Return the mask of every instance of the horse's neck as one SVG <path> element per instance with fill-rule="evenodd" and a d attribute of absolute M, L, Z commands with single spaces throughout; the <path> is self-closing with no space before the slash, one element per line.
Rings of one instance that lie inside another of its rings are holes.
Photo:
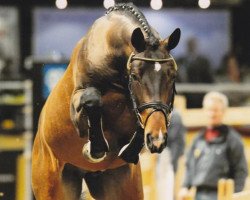
<path fill-rule="evenodd" d="M 74 51 L 73 56 L 70 60 L 75 60 L 73 77 L 76 88 L 83 88 L 87 85 L 100 85 L 105 87 L 109 87 L 110 83 L 114 83 L 114 80 L 120 80 L 124 70 L 126 70 L 126 62 L 128 57 L 132 51 L 132 48 L 130 44 L 130 38 L 135 25 L 130 25 L 133 24 L 131 20 L 124 16 L 115 14 L 116 15 L 106 16 L 102 17 L 97 20 L 90 29 L 86 36 L 80 41 Z"/>
<path fill-rule="evenodd" d="M 89 32 L 88 37 L 88 47 L 87 45 L 88 58 L 92 63 L 92 64 L 96 66 L 100 65 L 100 62 L 105 63 L 107 57 L 111 55 L 115 56 L 119 56 L 123 53 L 127 54 L 127 57 L 131 53 L 132 49 L 130 45 L 130 40 L 132 32 L 137 26 L 132 20 L 126 16 L 117 14 L 111 14 L 113 15 L 103 17 L 97 20 L 94 24 Z"/>

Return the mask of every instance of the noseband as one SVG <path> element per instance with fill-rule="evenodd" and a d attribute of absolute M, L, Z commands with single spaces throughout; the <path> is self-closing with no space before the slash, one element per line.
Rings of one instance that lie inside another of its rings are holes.
<path fill-rule="evenodd" d="M 129 89 L 130 95 L 137 118 L 140 125 L 144 130 L 144 126 L 145 127 L 142 120 L 141 114 L 144 110 L 148 109 L 152 109 L 152 110 L 148 115 L 145 121 L 145 126 L 149 118 L 154 112 L 159 111 L 163 113 L 166 121 L 167 127 L 169 124 L 168 120 L 167 122 L 168 117 L 171 112 L 173 108 L 174 96 L 176 93 L 175 86 L 175 82 L 173 85 L 171 97 L 171 100 L 169 104 L 166 104 L 159 101 L 144 103 L 140 105 L 137 105 L 133 91 L 131 86 L 133 81 L 133 77 L 131 71 L 132 66 L 131 65 L 134 60 L 138 60 L 148 62 L 157 62 L 161 63 L 169 61 L 173 61 L 174 63 L 175 70 L 177 70 L 177 66 L 175 61 L 173 57 L 170 55 L 170 57 L 161 59 L 155 58 L 138 57 L 132 52 L 127 62 L 127 68 L 129 76 Z"/>

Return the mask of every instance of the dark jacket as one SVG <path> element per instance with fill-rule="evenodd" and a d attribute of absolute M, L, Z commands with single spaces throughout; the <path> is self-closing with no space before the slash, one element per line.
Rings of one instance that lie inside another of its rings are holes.
<path fill-rule="evenodd" d="M 218 180 L 222 178 L 232 178 L 235 183 L 235 192 L 238 192 L 242 190 L 244 186 L 246 178 L 248 174 L 248 170 L 245 156 L 243 144 L 239 135 L 235 130 L 227 126 L 223 125 L 216 128 L 220 132 L 220 136 L 211 142 L 207 142 L 204 137 L 205 129 L 201 131 L 195 139 L 187 156 L 186 169 L 186 176 L 184 182 L 184 187 L 191 187 L 191 186 L 212 188 L 216 189 L 217 187 Z"/>

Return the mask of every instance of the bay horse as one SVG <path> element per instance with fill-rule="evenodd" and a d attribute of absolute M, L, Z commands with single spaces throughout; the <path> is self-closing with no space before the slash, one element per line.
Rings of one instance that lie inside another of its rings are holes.
<path fill-rule="evenodd" d="M 153 153 L 160 153 L 167 144 L 167 128 L 175 94 L 175 79 L 177 72 L 176 64 L 169 52 L 178 45 L 180 37 L 180 29 L 176 29 L 167 39 L 161 39 L 158 33 L 150 26 L 142 13 L 131 3 L 117 3 L 106 11 L 106 15 L 96 20 L 86 35 L 78 43 L 73 51 L 70 62 L 64 74 L 49 96 L 40 115 L 38 129 L 34 142 L 32 154 L 32 186 L 36 200 L 74 200 L 80 198 L 82 178 L 84 178 L 92 197 L 96 199 L 113 200 L 138 200 L 143 199 L 143 194 L 140 165 L 138 156 L 144 145 Z"/>

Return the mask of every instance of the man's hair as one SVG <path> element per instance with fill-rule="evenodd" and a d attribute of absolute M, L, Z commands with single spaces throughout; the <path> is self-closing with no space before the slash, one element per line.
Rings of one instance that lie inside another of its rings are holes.
<path fill-rule="evenodd" d="M 212 91 L 208 93 L 204 96 L 202 106 L 203 104 L 203 108 L 207 102 L 207 101 L 212 100 L 216 100 L 221 102 L 224 107 L 225 110 L 229 105 L 229 102 L 227 96 L 222 93 L 214 91 Z"/>

